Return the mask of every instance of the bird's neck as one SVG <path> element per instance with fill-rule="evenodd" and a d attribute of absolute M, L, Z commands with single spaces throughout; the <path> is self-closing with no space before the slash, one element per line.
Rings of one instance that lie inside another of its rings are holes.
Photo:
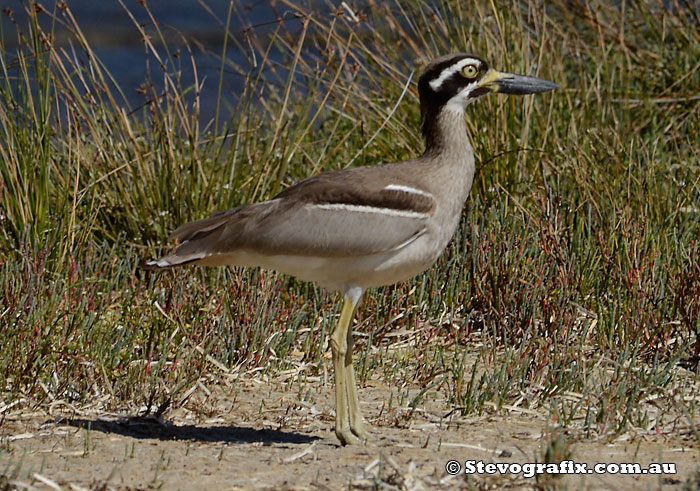
<path fill-rule="evenodd" d="M 472 148 L 467 135 L 463 108 L 456 109 L 444 105 L 441 109 L 427 111 L 423 114 L 422 131 L 426 144 L 424 157 L 452 157 L 456 159 L 472 156 Z"/>
<path fill-rule="evenodd" d="M 423 134 L 426 140 L 426 151 L 420 161 L 430 175 L 431 192 L 439 195 L 439 202 L 434 215 L 442 227 L 439 240 L 446 244 L 453 235 L 461 215 L 461 210 L 471 188 L 475 172 L 475 163 L 473 151 L 467 135 L 463 108 L 444 107 L 432 118 L 424 118 Z"/>

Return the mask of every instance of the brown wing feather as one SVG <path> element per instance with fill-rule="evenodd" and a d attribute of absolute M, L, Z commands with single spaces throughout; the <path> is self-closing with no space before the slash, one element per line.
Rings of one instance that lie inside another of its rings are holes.
<path fill-rule="evenodd" d="M 413 211 L 419 213 L 428 213 L 434 210 L 435 202 L 432 196 L 385 189 L 387 182 L 383 179 L 377 179 L 377 171 L 385 170 L 390 166 L 380 166 L 371 168 L 356 168 L 321 174 L 305 180 L 279 193 L 276 198 L 288 199 L 307 203 L 324 204 L 340 204 L 357 205 L 408 211 Z M 404 182 L 408 186 L 421 189 L 415 182 Z M 371 170 L 376 172 L 366 172 Z"/>
<path fill-rule="evenodd" d="M 213 231 L 222 226 L 229 220 L 231 215 L 236 213 L 238 208 L 215 214 L 211 217 L 190 222 L 182 225 L 170 234 L 170 239 L 177 239 L 182 242 L 195 239 Z"/>
<path fill-rule="evenodd" d="M 388 183 L 381 167 L 351 169 L 323 174 L 305 180 L 283 191 L 270 201 L 245 205 L 199 220 L 182 225 L 170 235 L 183 242 L 174 253 L 150 264 L 170 266 L 196 261 L 215 254 L 230 254 L 238 250 L 245 250 L 267 255 L 292 255 L 333 257 L 367 255 L 392 250 L 420 236 L 425 230 L 427 217 L 435 208 L 435 201 L 429 194 L 409 193 L 394 189 L 384 189 Z M 342 212 L 326 209 L 319 205 L 348 205 L 349 209 Z M 385 213 L 369 213 L 356 207 L 369 207 L 388 211 Z M 403 179 L 400 184 L 418 188 L 410 179 Z M 394 212 L 407 212 L 403 216 Z"/>

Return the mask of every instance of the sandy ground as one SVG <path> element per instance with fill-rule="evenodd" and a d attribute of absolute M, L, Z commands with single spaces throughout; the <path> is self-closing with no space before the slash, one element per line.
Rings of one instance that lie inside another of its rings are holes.
<path fill-rule="evenodd" d="M 340 447 L 333 432 L 333 391 L 330 383 L 324 383 L 265 381 L 237 380 L 235 391 L 207 388 L 207 416 L 188 410 L 196 401 L 167 413 L 164 419 L 134 417 L 127 414 L 111 414 L 88 408 L 80 410 L 60 402 L 35 413 L 27 409 L 7 410 L 0 424 L 0 489 L 30 488 L 43 489 L 421 489 L 445 488 L 498 489 L 564 488 L 573 489 L 681 489 L 683 484 L 696 486 L 699 466 L 697 439 L 689 432 L 677 431 L 667 434 L 627 433 L 614 439 L 587 439 L 571 430 L 555 432 L 561 442 L 554 446 L 549 416 L 532 411 L 502 412 L 467 418 L 448 410 L 438 394 L 427 394 L 419 409 L 409 417 L 410 408 L 386 410 L 398 396 L 398 390 L 375 383 L 360 390 L 363 410 L 376 439 L 370 447 Z M 567 459 L 586 464 L 637 462 L 645 468 L 652 463 L 675 463 L 677 474 L 649 475 L 589 474 L 570 476 L 543 476 L 527 478 L 520 474 L 465 474 L 463 470 L 452 476 L 446 470 L 447 461 L 456 460 L 463 469 L 466 461 L 521 464 L 545 461 L 547 446 L 555 450 L 555 460 Z M 304 402 L 297 399 L 304 390 Z"/>

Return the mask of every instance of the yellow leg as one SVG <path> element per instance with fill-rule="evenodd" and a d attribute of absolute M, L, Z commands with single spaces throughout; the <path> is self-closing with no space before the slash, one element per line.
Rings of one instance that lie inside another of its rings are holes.
<path fill-rule="evenodd" d="M 362 417 L 359 406 L 359 400 L 355 385 L 355 380 L 352 362 L 352 336 L 350 325 L 358 298 L 356 300 L 346 295 L 338 324 L 330 338 L 335 377 L 336 417 L 335 433 L 343 445 L 354 444 L 362 444 L 369 436 L 364 428 Z"/>
<path fill-rule="evenodd" d="M 372 438 L 365 429 L 363 420 L 359 404 L 359 399 L 357 391 L 352 358 L 352 351 L 354 342 L 351 327 L 347 331 L 347 351 L 345 357 L 346 391 L 347 393 L 349 418 L 351 431 L 364 442 Z"/>

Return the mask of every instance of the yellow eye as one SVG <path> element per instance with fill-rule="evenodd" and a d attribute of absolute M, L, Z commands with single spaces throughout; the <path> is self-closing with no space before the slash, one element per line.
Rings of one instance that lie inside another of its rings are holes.
<path fill-rule="evenodd" d="M 462 70 L 462 72 L 465 77 L 469 79 L 473 79 L 477 76 L 478 72 L 478 67 L 473 64 L 469 64 L 471 65 L 466 65 Z"/>

